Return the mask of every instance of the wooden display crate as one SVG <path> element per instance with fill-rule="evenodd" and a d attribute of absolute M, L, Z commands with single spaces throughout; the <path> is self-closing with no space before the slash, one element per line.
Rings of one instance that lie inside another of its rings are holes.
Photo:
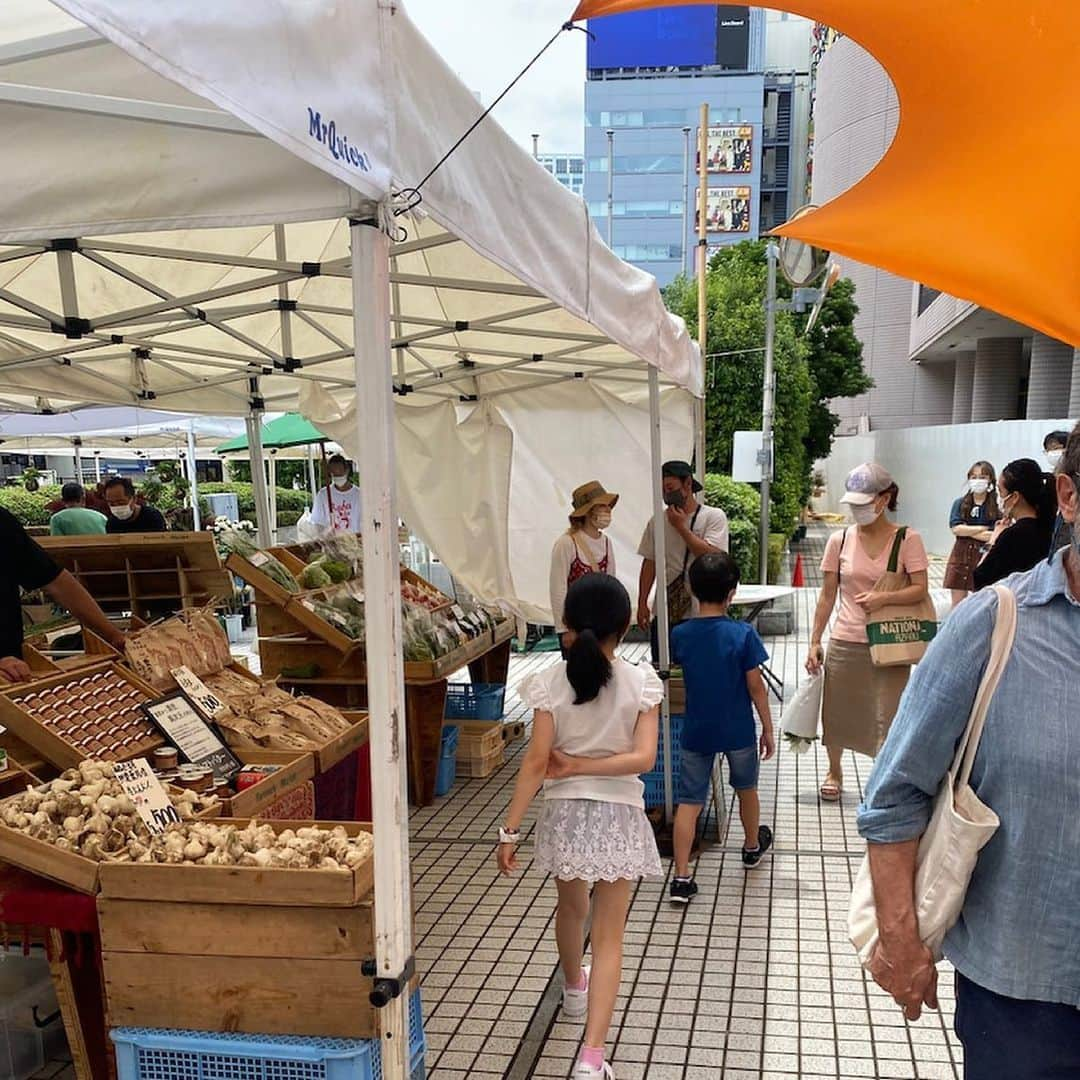
<path fill-rule="evenodd" d="M 285 588 L 259 568 L 257 564 L 238 554 L 234 553 L 229 555 L 225 564 L 226 568 L 252 586 L 255 591 L 283 608 L 299 594 Z M 269 551 L 295 578 L 304 568 L 304 562 L 286 550 L 274 548 Z"/>
<path fill-rule="evenodd" d="M 167 532 L 96 536 L 44 537 L 38 542 L 55 561 L 74 576 L 106 611 L 129 611 L 144 619 L 156 618 L 164 607 L 197 607 L 232 594 L 232 580 L 221 564 L 212 535 L 207 532 Z"/>
<path fill-rule="evenodd" d="M 270 868 L 128 863 L 109 863 L 102 866 L 101 889 L 103 896 L 118 899 L 156 901 L 166 896 L 172 901 L 234 905 L 242 905 L 257 897 L 260 905 L 288 907 L 343 907 L 356 905 L 369 897 L 374 885 L 373 859 L 369 858 L 359 867 L 349 872 Z M 273 821 L 268 823 L 276 832 L 319 825 L 329 830 L 342 825 L 351 835 L 371 831 L 371 824 L 350 822 L 301 822 Z M 218 823 L 246 826 L 250 820 L 222 818 Z"/>
<path fill-rule="evenodd" d="M 37 786 L 40 782 L 39 778 L 8 754 L 6 769 L 0 771 L 0 800 L 19 793 L 28 787 Z"/>
<path fill-rule="evenodd" d="M 157 692 L 143 682 L 129 670 L 118 663 L 106 662 L 72 672 L 61 672 L 30 683 L 3 686 L 0 690 L 0 723 L 39 754 L 43 760 L 61 770 L 74 767 L 91 755 L 76 747 L 71 741 L 47 727 L 33 716 L 20 702 L 30 695 L 105 672 L 111 672 L 140 691 L 148 702 L 159 696 Z M 130 747 L 122 754 L 110 757 L 103 756 L 102 760 L 125 760 L 146 755 L 163 744 L 162 737 L 154 730 L 150 720 L 145 720 L 146 737 Z"/>
<path fill-rule="evenodd" d="M 504 762 L 505 756 L 504 745 L 500 737 L 498 746 L 480 755 L 463 754 L 459 744 L 456 768 L 457 776 L 461 778 L 485 778 L 497 770 Z"/>
<path fill-rule="evenodd" d="M 480 758 L 502 748 L 504 743 L 503 725 L 501 721 L 485 721 L 453 720 L 447 719 L 446 726 L 455 726 L 459 729 L 458 758 Z"/>
<path fill-rule="evenodd" d="M 286 606 L 286 614 L 294 620 L 298 625 L 346 656 L 364 648 L 364 639 L 352 638 L 320 615 L 314 610 L 314 604 L 320 601 L 327 602 L 334 594 L 334 589 L 309 590 L 299 597 L 292 598 Z"/>
<path fill-rule="evenodd" d="M 231 818 L 246 818 L 257 817 L 259 813 L 276 802 L 284 795 L 315 776 L 316 770 L 314 753 L 299 751 L 278 751 L 258 749 L 232 748 L 232 753 L 246 765 L 273 765 L 280 766 L 277 772 L 267 776 L 254 785 L 229 798 L 222 809 L 223 816 Z"/>

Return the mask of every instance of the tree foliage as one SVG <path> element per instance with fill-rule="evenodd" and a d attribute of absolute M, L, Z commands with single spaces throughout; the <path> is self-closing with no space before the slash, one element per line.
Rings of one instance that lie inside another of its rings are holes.
<path fill-rule="evenodd" d="M 826 405 L 830 398 L 863 393 L 871 384 L 862 367 L 861 346 L 851 327 L 856 310 L 853 283 L 844 281 L 835 286 L 811 335 L 803 334 L 807 315 L 784 312 L 777 313 L 775 350 L 776 410 L 774 429 L 775 470 L 771 494 L 771 513 L 774 531 L 790 535 L 808 498 L 812 461 L 827 455 L 838 420 Z M 766 242 L 748 241 L 723 248 L 711 258 L 707 279 L 708 333 L 706 371 L 706 467 L 712 472 L 730 473 L 734 432 L 761 429 L 765 328 L 764 301 L 767 281 Z M 698 293 L 696 280 L 679 278 L 664 291 L 668 306 L 696 331 Z M 778 288 L 779 299 L 790 299 L 791 287 L 781 278 Z"/>

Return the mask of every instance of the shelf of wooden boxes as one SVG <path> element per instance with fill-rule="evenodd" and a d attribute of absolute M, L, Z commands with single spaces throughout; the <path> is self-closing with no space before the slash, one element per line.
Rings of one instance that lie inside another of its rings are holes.
<path fill-rule="evenodd" d="M 373 868 L 371 858 L 353 872 L 146 864 L 109 864 L 103 867 L 98 904 L 109 1026 L 170 1027 L 205 1031 L 357 1038 L 372 1038 L 377 1032 L 377 1012 L 370 1000 L 371 980 L 361 974 L 361 964 L 373 957 Z M 309 826 L 311 822 L 268 822 L 277 832 Z M 368 824 L 344 823 L 350 834 L 371 830 Z M 198 992 L 176 995 L 177 986 L 196 986 Z M 331 829 L 342 823 L 315 823 Z"/>
<path fill-rule="evenodd" d="M 167 532 L 75 537 L 44 537 L 38 542 L 58 564 L 72 573 L 106 611 L 129 611 L 144 619 L 157 617 L 164 607 L 177 609 L 202 606 L 216 599 L 224 599 L 232 595 L 232 582 L 217 553 L 213 536 L 207 532 Z"/>

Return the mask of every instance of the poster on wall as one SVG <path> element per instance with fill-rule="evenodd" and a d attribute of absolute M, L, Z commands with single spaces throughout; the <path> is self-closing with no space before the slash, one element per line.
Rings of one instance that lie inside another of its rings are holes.
<path fill-rule="evenodd" d="M 753 170 L 753 125 L 710 125 L 708 130 L 707 149 L 707 173 L 750 174 Z M 701 172 L 699 161 L 698 173 Z"/>
<path fill-rule="evenodd" d="M 709 187 L 707 191 L 706 208 L 706 233 L 749 233 L 751 216 L 751 187 Z"/>

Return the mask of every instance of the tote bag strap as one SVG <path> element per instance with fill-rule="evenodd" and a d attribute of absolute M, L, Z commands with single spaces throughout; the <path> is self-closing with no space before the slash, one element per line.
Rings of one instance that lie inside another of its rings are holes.
<path fill-rule="evenodd" d="M 999 584 L 993 587 L 998 597 L 998 602 L 994 628 L 991 640 L 989 660 L 976 696 L 967 727 L 958 747 L 954 764 L 954 775 L 958 786 L 968 783 L 979 745 L 988 709 L 1010 656 L 1016 629 L 1016 602 L 1014 593 L 1007 587 Z"/>
<path fill-rule="evenodd" d="M 887 568 L 887 572 L 892 573 L 897 573 L 899 565 L 899 560 L 901 548 L 908 531 L 906 526 L 901 526 L 897 531 L 894 538 Z"/>

